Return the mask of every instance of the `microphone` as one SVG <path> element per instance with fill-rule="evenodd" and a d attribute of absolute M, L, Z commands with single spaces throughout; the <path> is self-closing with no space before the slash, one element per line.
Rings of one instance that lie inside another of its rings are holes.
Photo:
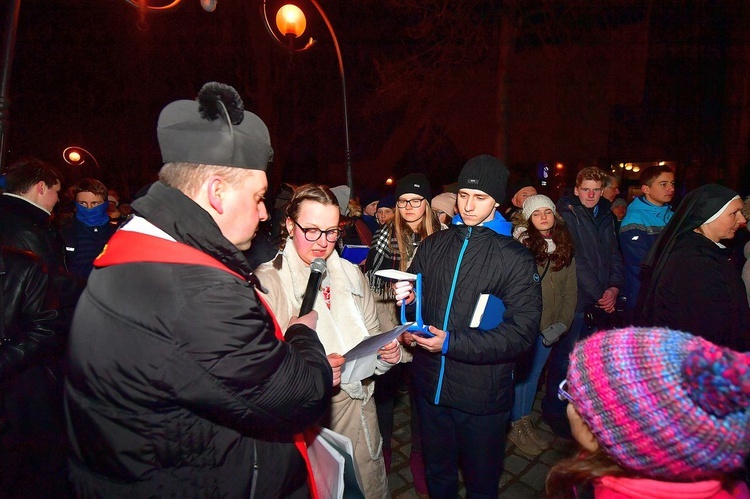
<path fill-rule="evenodd" d="M 299 317 L 302 317 L 312 311 L 322 278 L 323 274 L 326 270 L 326 261 L 321 258 L 316 258 L 311 262 L 310 269 L 311 270 L 310 275 L 299 313 Z"/>

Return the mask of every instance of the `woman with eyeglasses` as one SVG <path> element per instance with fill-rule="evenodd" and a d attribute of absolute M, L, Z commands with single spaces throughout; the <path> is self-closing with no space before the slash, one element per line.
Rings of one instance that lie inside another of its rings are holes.
<path fill-rule="evenodd" d="M 594 497 L 598 499 L 710 499 L 750 498 L 750 492 L 739 476 L 750 449 L 750 353 L 742 353 L 721 347 L 697 336 L 664 328 L 627 328 L 600 332 L 576 344 L 571 356 L 566 380 L 561 383 L 557 392 L 560 400 L 568 400 L 567 413 L 573 436 L 580 446 L 579 454 L 555 465 L 550 471 L 546 481 L 547 498 Z"/>
<path fill-rule="evenodd" d="M 390 497 L 382 453 L 382 445 L 375 404 L 372 398 L 375 383 L 372 375 L 364 380 L 341 383 L 342 364 L 346 361 L 342 355 L 369 336 L 379 334 L 382 330 L 378 321 L 374 299 L 364 276 L 357 266 L 341 258 L 334 250 L 341 233 L 339 226 L 340 211 L 336 197 L 327 186 L 308 184 L 297 188 L 287 207 L 284 227 L 287 234 L 279 254 L 275 259 L 258 267 L 255 272 L 267 291 L 267 301 L 282 328 L 290 319 L 298 314 L 307 285 L 312 261 L 321 257 L 327 263 L 314 309 L 318 314 L 317 333 L 325 349 L 334 374 L 334 386 L 339 385 L 340 389 L 334 392 L 330 412 L 320 424 L 351 439 L 354 450 L 354 460 L 360 476 L 365 498 L 381 498 Z M 380 350 L 378 356 L 371 359 L 373 374 L 381 374 L 400 361 L 402 349 L 395 339 Z"/>
<path fill-rule="evenodd" d="M 371 289 L 376 296 L 378 315 L 383 330 L 390 330 L 398 324 L 395 300 L 391 287 L 393 281 L 376 276 L 375 272 L 385 269 L 406 270 L 411 262 L 420 242 L 425 238 L 443 228 L 430 205 L 432 196 L 429 181 L 425 175 L 420 173 L 412 173 L 401 178 L 398 182 L 394 193 L 396 206 L 394 219 L 383 226 L 373 238 L 365 265 L 365 269 Z M 403 383 L 403 373 L 401 369 L 395 369 L 381 379 L 375 394 L 381 431 L 384 439 L 384 454 L 386 458 L 386 469 L 389 469 L 391 448 L 390 441 L 393 425 L 393 409 L 396 392 Z M 412 443 L 410 464 L 417 492 L 427 493 L 416 415 L 416 404 L 412 404 Z"/>

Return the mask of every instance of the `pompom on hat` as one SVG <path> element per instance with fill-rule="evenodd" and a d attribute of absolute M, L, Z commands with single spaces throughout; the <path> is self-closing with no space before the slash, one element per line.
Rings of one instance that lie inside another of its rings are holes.
<path fill-rule="evenodd" d="M 554 204 L 550 198 L 544 195 L 534 195 L 524 199 L 522 211 L 524 220 L 528 220 L 530 218 L 534 211 L 544 208 L 550 208 L 553 212 L 557 212 Z"/>
<path fill-rule="evenodd" d="M 600 332 L 578 343 L 571 354 L 568 375 L 568 389 L 576 409 L 605 452 L 623 468 L 646 477 L 676 481 L 696 480 L 741 469 L 750 449 L 750 354 L 737 352 L 717 346 L 700 337 L 663 328 L 628 328 Z"/>
<path fill-rule="evenodd" d="M 261 119 L 254 114 L 244 110 L 243 102 L 236 90 L 231 86 L 211 81 L 203 86 L 196 100 L 178 100 L 167 105 L 161 112 L 158 120 L 157 131 L 158 140 L 164 162 L 181 162 L 233 167 L 265 171 L 273 156 L 268 129 Z"/>
<path fill-rule="evenodd" d="M 484 154 L 470 159 L 464 166 L 459 175 L 457 185 L 457 189 L 472 189 L 481 190 L 493 198 L 496 203 L 501 204 L 505 201 L 507 183 L 509 176 L 509 170 L 503 162 L 493 156 Z"/>

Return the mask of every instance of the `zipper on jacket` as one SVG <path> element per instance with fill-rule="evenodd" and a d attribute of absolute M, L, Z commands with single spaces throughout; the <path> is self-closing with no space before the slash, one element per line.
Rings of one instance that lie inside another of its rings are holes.
<path fill-rule="evenodd" d="M 449 321 L 449 317 L 460 267 L 466 249 L 472 232 L 472 227 L 468 227 L 468 231 L 463 243 L 458 257 L 447 304 L 443 327 L 443 331 L 447 331 Z M 434 402 L 437 406 L 439 404 L 445 367 L 445 354 L 441 353 L 441 364 L 437 387 Z"/>

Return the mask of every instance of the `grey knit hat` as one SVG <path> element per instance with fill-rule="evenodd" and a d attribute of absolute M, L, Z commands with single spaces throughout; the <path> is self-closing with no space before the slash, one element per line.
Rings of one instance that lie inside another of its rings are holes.
<path fill-rule="evenodd" d="M 269 162 L 273 157 L 268 129 L 261 119 L 253 113 L 245 111 L 242 99 L 232 86 L 211 81 L 203 86 L 196 100 L 178 100 L 167 105 L 161 112 L 158 120 L 157 135 L 164 162 L 181 162 L 233 167 L 265 171 Z"/>
<path fill-rule="evenodd" d="M 457 185 L 458 189 L 476 189 L 484 192 L 493 198 L 496 203 L 502 204 L 505 200 L 507 183 L 509 175 L 509 170 L 503 162 L 496 158 L 490 155 L 480 155 L 469 160 L 462 169 L 459 175 Z"/>

